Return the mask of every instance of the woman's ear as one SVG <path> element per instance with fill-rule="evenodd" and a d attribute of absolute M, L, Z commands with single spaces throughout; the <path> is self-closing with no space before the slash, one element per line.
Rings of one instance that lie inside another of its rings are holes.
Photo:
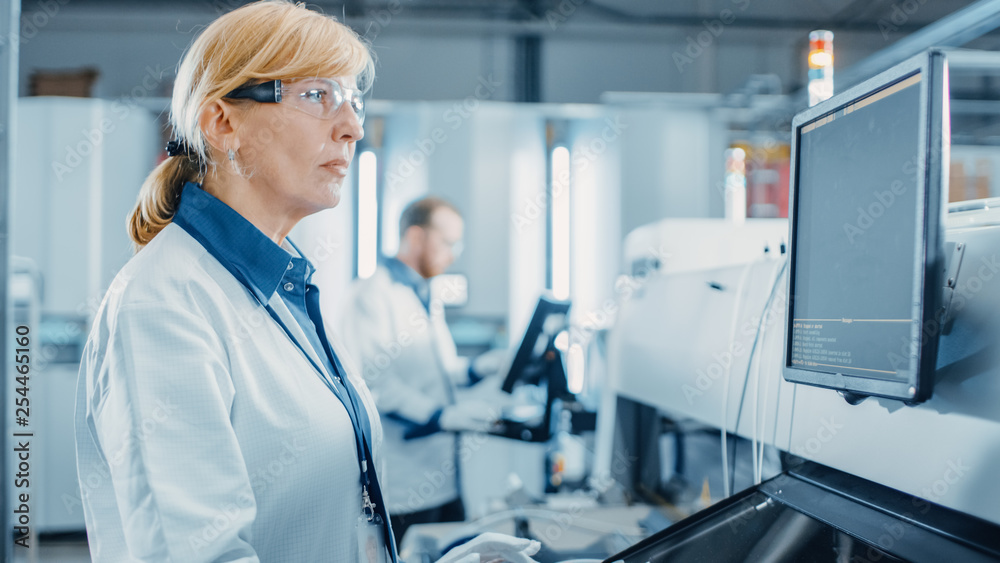
<path fill-rule="evenodd" d="M 240 122 L 240 113 L 235 106 L 223 100 L 216 100 L 207 105 L 202 111 L 199 117 L 199 127 L 205 136 L 207 142 L 217 154 L 225 155 L 229 149 L 236 151 L 240 148 L 236 132 L 238 131 Z"/>

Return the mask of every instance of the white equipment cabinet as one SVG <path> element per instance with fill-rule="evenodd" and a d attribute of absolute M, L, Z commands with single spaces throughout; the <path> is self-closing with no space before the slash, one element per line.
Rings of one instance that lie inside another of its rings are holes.
<path fill-rule="evenodd" d="M 10 254 L 28 260 L 37 274 L 38 311 L 26 317 L 40 319 L 39 326 L 31 326 L 33 347 L 31 387 L 32 475 L 31 489 L 33 530 L 40 533 L 84 530 L 76 472 L 73 423 L 78 355 L 102 297 L 114 276 L 132 254 L 125 224 L 145 176 L 155 167 L 161 138 L 156 117 L 145 108 L 118 101 L 78 98 L 36 97 L 19 99 L 15 175 L 11 198 Z"/>

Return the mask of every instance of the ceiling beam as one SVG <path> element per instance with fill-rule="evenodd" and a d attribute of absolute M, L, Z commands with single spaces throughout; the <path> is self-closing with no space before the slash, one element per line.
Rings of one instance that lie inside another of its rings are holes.
<path fill-rule="evenodd" d="M 1000 26 L 1000 0 L 981 0 L 971 5 L 957 11 L 905 37 L 854 65 L 837 76 L 836 81 L 837 89 L 841 91 L 861 82 L 931 47 L 960 47 Z"/>

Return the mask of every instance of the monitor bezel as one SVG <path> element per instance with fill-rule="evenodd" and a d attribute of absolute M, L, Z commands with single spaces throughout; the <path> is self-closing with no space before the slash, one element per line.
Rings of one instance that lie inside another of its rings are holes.
<path fill-rule="evenodd" d="M 940 328 L 940 313 L 943 275 L 943 227 L 948 193 L 947 184 L 948 147 L 947 61 L 944 51 L 931 49 L 909 59 L 850 89 L 796 115 L 792 123 L 789 202 L 789 265 L 786 283 L 787 306 L 785 312 L 783 375 L 787 381 L 837 390 L 863 396 L 875 396 L 897 399 L 913 404 L 928 400 L 932 393 Z M 915 373 L 911 372 L 905 382 L 838 373 L 834 369 L 824 372 L 797 368 L 791 364 L 791 333 L 795 290 L 798 202 L 797 194 L 799 169 L 797 160 L 802 127 L 890 86 L 920 72 L 920 122 L 918 128 L 918 146 L 925 165 L 918 179 L 916 246 L 913 264 L 915 279 L 912 310 L 911 338 L 917 338 Z"/>

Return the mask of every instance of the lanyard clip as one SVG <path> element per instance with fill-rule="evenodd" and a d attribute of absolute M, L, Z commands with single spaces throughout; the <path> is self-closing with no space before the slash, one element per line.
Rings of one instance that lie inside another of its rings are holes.
<path fill-rule="evenodd" d="M 370 522 L 374 520 L 376 513 L 376 505 L 371 500 L 368 491 L 367 486 L 363 486 L 363 492 L 362 490 L 363 497 L 362 512 L 366 519 Z"/>

